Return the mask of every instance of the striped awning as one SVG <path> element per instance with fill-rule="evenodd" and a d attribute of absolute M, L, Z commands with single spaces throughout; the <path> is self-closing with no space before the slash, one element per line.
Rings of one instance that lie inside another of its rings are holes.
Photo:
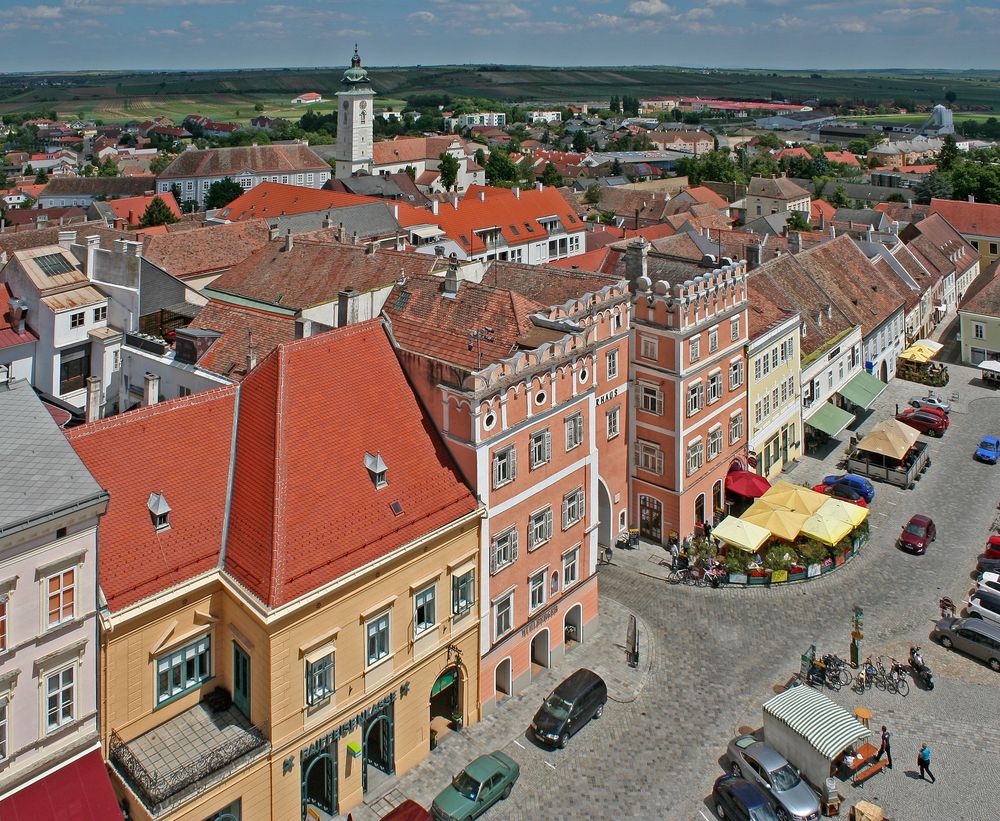
<path fill-rule="evenodd" d="M 871 735 L 871 731 L 858 721 L 853 715 L 821 693 L 804 684 L 790 688 L 768 700 L 763 706 L 764 712 L 786 725 L 822 755 L 831 760 L 852 745 Z"/>

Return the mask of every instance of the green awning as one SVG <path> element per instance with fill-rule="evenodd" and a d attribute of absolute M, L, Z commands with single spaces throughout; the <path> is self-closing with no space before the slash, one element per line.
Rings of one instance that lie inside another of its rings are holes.
<path fill-rule="evenodd" d="M 435 682 L 433 686 L 430 694 L 432 697 L 450 686 L 456 680 L 456 672 L 454 668 L 451 668 L 443 673 Z"/>
<path fill-rule="evenodd" d="M 856 375 L 836 392 L 855 405 L 868 410 L 879 396 L 887 389 L 887 385 L 865 370 Z"/>
<path fill-rule="evenodd" d="M 825 433 L 830 436 L 836 436 L 844 430 L 854 419 L 854 415 L 828 402 L 824 402 L 819 409 L 806 419 L 806 424 Z"/>

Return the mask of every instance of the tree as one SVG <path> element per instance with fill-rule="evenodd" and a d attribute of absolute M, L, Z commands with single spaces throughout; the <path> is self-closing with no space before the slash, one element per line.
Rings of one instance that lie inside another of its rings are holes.
<path fill-rule="evenodd" d="M 48 174 L 44 169 L 40 169 L 35 176 L 34 180 L 35 184 L 44 184 L 48 182 L 49 178 Z"/>
<path fill-rule="evenodd" d="M 118 176 L 118 169 L 117 165 L 110 155 L 100 164 L 98 171 L 98 176 L 105 177 L 114 177 Z"/>
<path fill-rule="evenodd" d="M 139 228 L 146 228 L 155 226 L 171 224 L 177 222 L 177 218 L 161 197 L 155 196 L 147 207 L 139 223 Z"/>
<path fill-rule="evenodd" d="M 602 190 L 599 184 L 594 183 L 588 186 L 584 195 L 584 202 L 591 205 L 596 205 L 600 202 L 602 195 Z"/>
<path fill-rule="evenodd" d="M 23 174 L 26 176 L 31 176 L 34 172 L 32 165 L 29 163 L 23 167 Z"/>
<path fill-rule="evenodd" d="M 945 95 L 946 101 L 950 104 L 954 104 L 957 98 L 957 94 L 952 90 L 948 90 Z"/>
<path fill-rule="evenodd" d="M 932 198 L 939 198 L 946 199 L 952 196 L 953 189 L 951 181 L 946 174 L 936 171 L 928 175 L 913 188 L 918 203 L 929 204 Z"/>
<path fill-rule="evenodd" d="M 572 139 L 572 146 L 573 150 L 579 153 L 585 153 L 590 144 L 589 136 L 581 129 L 575 132 Z"/>
<path fill-rule="evenodd" d="M 948 172 L 955 166 L 959 159 L 959 151 L 953 134 L 947 134 L 944 138 L 942 147 L 938 157 L 938 170 Z"/>
<path fill-rule="evenodd" d="M 617 113 L 621 111 L 621 103 L 618 96 L 611 96 L 609 103 L 609 109 L 613 112 Z"/>
<path fill-rule="evenodd" d="M 814 198 L 818 199 L 822 198 L 823 192 L 828 184 L 833 183 L 833 178 L 829 176 L 814 176 L 812 180 L 814 188 Z"/>
<path fill-rule="evenodd" d="M 757 145 L 765 148 L 776 149 L 782 148 L 784 144 L 777 135 L 772 132 L 767 132 L 757 137 Z"/>
<path fill-rule="evenodd" d="M 547 162 L 543 170 L 541 181 L 545 186 L 562 186 L 564 182 L 562 176 L 551 162 Z"/>
<path fill-rule="evenodd" d="M 254 106 L 254 110 L 257 112 L 263 112 L 265 109 L 264 104 L 261 102 L 257 102 Z"/>
<path fill-rule="evenodd" d="M 158 153 L 153 159 L 150 164 L 150 170 L 154 175 L 158 175 L 168 166 L 173 162 L 174 158 L 173 156 L 165 153 Z"/>
<path fill-rule="evenodd" d="M 486 161 L 486 156 L 484 151 L 481 147 L 475 151 L 474 156 L 474 160 L 476 164 L 485 169 Z"/>
<path fill-rule="evenodd" d="M 440 180 L 442 185 L 446 191 L 450 191 L 456 186 L 460 169 L 459 161 L 451 154 L 447 152 L 442 152 L 439 157 L 439 168 Z"/>
<path fill-rule="evenodd" d="M 811 231 L 812 229 L 804 213 L 797 210 L 791 210 L 786 224 L 789 231 Z"/>
<path fill-rule="evenodd" d="M 224 207 L 244 193 L 242 187 L 235 181 L 228 177 L 218 180 L 210 185 L 205 198 L 205 209 L 215 209 Z"/>
<path fill-rule="evenodd" d="M 621 164 L 618 158 L 615 158 L 611 165 L 610 172 L 611 176 L 619 176 L 623 173 L 623 169 Z"/>
<path fill-rule="evenodd" d="M 492 150 L 485 167 L 487 183 L 491 185 L 515 183 L 519 178 L 519 172 L 517 166 L 507 153 L 498 147 Z"/>
<path fill-rule="evenodd" d="M 836 208 L 848 207 L 850 204 L 850 199 L 843 184 L 838 184 L 831 195 L 827 198 L 829 203 Z"/>

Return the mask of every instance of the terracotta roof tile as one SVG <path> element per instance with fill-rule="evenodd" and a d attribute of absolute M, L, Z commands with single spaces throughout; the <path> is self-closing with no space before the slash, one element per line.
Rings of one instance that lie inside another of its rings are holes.
<path fill-rule="evenodd" d="M 962 311 L 1000 318 L 1000 269 L 1000 259 L 991 264 L 975 282 L 983 278 L 984 282 L 961 306 Z M 974 284 L 970 291 L 976 289 Z"/>
<path fill-rule="evenodd" d="M 329 209 L 382 201 L 377 198 L 334 190 L 310 188 L 271 182 L 265 182 L 254 187 L 230 203 L 218 213 L 217 218 L 237 222 L 259 218 L 272 218 L 312 212 L 325 211 Z"/>
<path fill-rule="evenodd" d="M 373 161 L 376 166 L 404 162 L 410 162 L 423 159 L 437 159 L 443 153 L 453 147 L 456 143 L 464 148 L 464 141 L 455 137 L 437 136 L 435 137 L 406 137 L 375 142 L 372 147 L 373 151 Z"/>
<path fill-rule="evenodd" d="M 278 345 L 295 339 L 296 325 L 294 316 L 272 314 L 252 308 L 230 304 L 216 300 L 210 300 L 190 322 L 190 327 L 216 331 L 222 334 L 208 349 L 198 362 L 199 366 L 234 379 L 246 376 L 251 342 L 253 347 L 253 355 L 259 362 L 270 354 Z"/>
<path fill-rule="evenodd" d="M 155 190 L 156 177 L 151 176 L 136 176 L 132 177 L 53 177 L 37 196 L 44 197 L 85 195 L 89 196 L 126 197 L 142 196 Z"/>
<path fill-rule="evenodd" d="M 964 235 L 975 235 L 1000 238 L 1000 205 L 972 202 L 940 199 L 934 198 L 931 202 L 931 212 L 942 215 L 951 225 Z"/>
<path fill-rule="evenodd" d="M 97 481 L 110 492 L 110 503 L 99 530 L 99 575 L 101 587 L 114 612 L 219 565 L 235 415 L 235 387 L 229 386 L 161 403 L 67 430 L 65 434 Z M 156 532 L 147 503 L 151 493 L 161 493 L 171 508 L 169 529 Z"/>
<path fill-rule="evenodd" d="M 577 299 L 588 293 L 594 293 L 610 285 L 618 284 L 621 280 L 616 277 L 584 272 L 583 268 L 575 269 L 569 263 L 575 263 L 578 257 L 567 260 L 561 260 L 546 266 L 539 266 L 500 261 L 490 262 L 480 284 L 513 291 L 534 302 L 546 306 L 560 305 L 572 299 Z"/>
<path fill-rule="evenodd" d="M 119 199 L 108 201 L 107 205 L 114 213 L 120 219 L 130 226 L 138 225 L 147 209 L 154 199 L 159 198 L 165 203 L 172 214 L 179 219 L 181 216 L 181 212 L 172 193 L 167 192 L 161 194 Z"/>
<path fill-rule="evenodd" d="M 771 178 L 759 177 L 752 177 L 749 182 L 748 189 L 748 196 L 756 196 L 784 200 L 791 200 L 809 196 L 809 192 L 786 177 L 775 177 Z"/>
<path fill-rule="evenodd" d="M 477 504 L 407 382 L 380 320 L 373 320 L 279 347 L 242 383 L 231 518 L 225 561 L 226 570 L 266 605 L 279 606 L 305 594 L 475 510 Z M 380 454 L 387 467 L 387 486 L 377 489 L 365 466 L 365 453 Z M 380 409 L 356 425 L 358 407 Z M 402 509 L 397 516 L 391 508 L 396 501 Z"/>
<path fill-rule="evenodd" d="M 160 180 L 185 178 L 230 176 L 248 170 L 258 173 L 281 173 L 315 171 L 330 171 L 330 166 L 305 144 L 288 145 L 262 145 L 207 149 L 201 150 L 193 149 L 182 152 L 158 175 Z"/>
<path fill-rule="evenodd" d="M 173 276 L 183 279 L 226 271 L 266 244 L 269 236 L 268 226 L 262 219 L 229 225 L 219 225 L 175 232 L 168 231 L 166 235 L 152 236 L 145 240 L 143 257 Z"/>

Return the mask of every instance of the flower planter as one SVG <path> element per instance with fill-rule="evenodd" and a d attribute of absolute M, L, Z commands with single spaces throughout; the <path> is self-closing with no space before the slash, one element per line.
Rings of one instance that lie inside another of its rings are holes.
<path fill-rule="evenodd" d="M 772 584 L 784 583 L 788 581 L 789 573 L 787 570 L 771 570 L 770 580 Z"/>
<path fill-rule="evenodd" d="M 806 569 L 797 569 L 789 572 L 788 577 L 788 581 L 798 581 L 807 578 L 807 573 Z"/>
<path fill-rule="evenodd" d="M 729 573 L 727 581 L 730 584 L 741 584 L 745 585 L 748 581 L 748 576 L 743 573 Z"/>
<path fill-rule="evenodd" d="M 835 557 L 835 567 L 839 567 L 845 563 L 846 554 L 840 554 Z"/>
<path fill-rule="evenodd" d="M 748 577 L 748 585 L 765 585 L 769 584 L 770 580 L 769 576 L 762 574 L 759 575 L 753 574 Z"/>
<path fill-rule="evenodd" d="M 807 570 L 807 577 L 812 578 L 820 575 L 824 572 L 825 568 L 822 564 L 818 563 L 809 566 Z"/>

